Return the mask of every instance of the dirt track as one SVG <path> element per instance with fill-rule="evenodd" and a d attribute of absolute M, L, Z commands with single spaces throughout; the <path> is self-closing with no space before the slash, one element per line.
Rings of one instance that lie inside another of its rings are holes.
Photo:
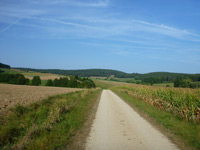
<path fill-rule="evenodd" d="M 102 93 L 99 105 L 95 119 L 89 136 L 87 140 L 86 146 L 86 150 L 162 150 L 178 150 L 178 147 L 176 146 L 170 141 L 164 135 L 145 120 L 129 106 L 122 100 L 116 95 L 112 92 L 108 90 L 104 90 Z"/>

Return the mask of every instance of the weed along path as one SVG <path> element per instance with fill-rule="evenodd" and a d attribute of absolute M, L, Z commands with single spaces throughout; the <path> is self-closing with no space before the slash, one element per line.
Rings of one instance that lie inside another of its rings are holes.
<path fill-rule="evenodd" d="M 149 123 L 145 120 L 127 104 L 115 94 L 109 90 L 104 90 L 102 93 L 95 120 L 91 129 L 86 145 L 86 150 L 162 150 L 178 150 L 179 148 L 175 145 L 166 137 Z"/>

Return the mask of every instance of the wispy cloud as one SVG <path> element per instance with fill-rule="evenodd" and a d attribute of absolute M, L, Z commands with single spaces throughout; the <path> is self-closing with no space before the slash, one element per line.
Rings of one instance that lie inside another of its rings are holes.
<path fill-rule="evenodd" d="M 81 2 L 71 2 L 71 5 L 83 7 L 107 7 L 109 4 L 109 0 L 99 0 L 95 2 L 90 2 L 88 3 L 80 1 Z"/>
<path fill-rule="evenodd" d="M 97 31 L 97 29 L 100 30 L 101 28 L 89 26 L 90 25 L 79 24 L 81 23 L 76 23 L 65 21 L 58 20 L 54 19 L 41 18 L 37 17 L 26 17 L 24 18 L 31 19 L 38 20 L 52 22 L 59 24 L 67 25 L 74 26 L 82 28 L 96 29 Z"/>
<path fill-rule="evenodd" d="M 113 51 L 113 54 L 124 57 L 127 56 L 131 55 L 130 54 L 130 52 L 125 50 L 116 50 L 118 51 Z"/>
<path fill-rule="evenodd" d="M 23 19 L 21 18 L 26 19 L 37 20 L 47 22 L 52 22 L 58 24 L 72 26 L 82 28 L 84 28 L 96 30 L 103 30 L 102 28 L 88 25 L 84 24 L 71 22 L 67 21 L 57 20 L 58 19 L 53 19 L 38 17 L 27 16 L 15 14 L 7 13 L 1 13 L 0 11 L 0 14 L 11 16 L 16 17 L 22 17 L 19 19 L 16 20 L 18 21 L 15 21 L 9 24 L 8 25 L 6 28 L 1 31 L 2 32 L 6 30 L 13 25 L 18 23 L 21 20 Z M 24 25 L 22 22 L 21 24 L 17 24 L 20 25 Z M 28 24 L 32 27 L 33 27 L 32 24 Z M 26 26 L 28 26 L 27 23 Z"/>
<path fill-rule="evenodd" d="M 200 39 L 196 39 L 196 38 L 200 38 L 200 35 L 190 32 L 186 30 L 183 30 L 172 27 L 166 25 L 160 24 L 156 24 L 141 20 L 136 20 L 132 19 L 132 22 L 141 24 L 142 25 L 146 25 L 140 29 L 145 31 L 156 33 L 169 36 L 181 39 L 187 40 L 200 41 Z M 189 39 L 189 37 L 194 37 L 191 39 Z"/>
<path fill-rule="evenodd" d="M 4 7 L 0 7 L 0 14 L 13 17 L 15 19 L 9 22 L 5 19 L 0 21 L 8 24 L 1 32 L 1 33 L 6 31 L 12 26 L 16 24 L 28 26 L 33 27 L 39 27 L 45 25 L 45 28 L 41 28 L 41 30 L 46 30 L 46 33 L 51 32 L 56 32 L 50 35 L 58 35 L 62 33 L 62 35 L 72 33 L 73 38 L 82 37 L 101 38 L 105 39 L 108 38 L 112 38 L 118 40 L 135 44 L 146 44 L 155 45 L 156 41 L 159 40 L 158 36 L 167 37 L 172 37 L 176 39 L 190 41 L 200 42 L 200 35 L 187 31 L 189 30 L 181 29 L 162 24 L 157 24 L 142 20 L 130 19 L 126 19 L 125 17 L 117 16 L 113 16 L 109 14 L 104 14 L 94 13 L 97 11 L 93 9 L 87 9 L 88 13 L 85 13 L 85 9 L 77 12 L 72 10 L 69 6 L 82 7 L 105 7 L 109 6 L 110 0 L 101 0 L 93 1 L 89 0 L 85 1 L 77 0 L 57 0 L 53 1 L 49 0 L 40 1 L 36 0 L 34 1 L 24 1 L 24 3 L 27 3 L 28 8 L 24 5 L 17 5 L 17 8 L 13 5 Z M 55 12 L 54 5 L 62 5 L 67 7 L 62 7 L 61 11 L 64 13 L 58 13 L 57 8 Z M 20 22 L 15 20 L 19 18 L 24 18 Z M 43 7 L 46 5 L 52 5 L 52 7 L 47 7 Z M 73 34 L 74 31 L 77 34 Z M 23 21 L 28 20 L 30 21 Z"/>
<path fill-rule="evenodd" d="M 83 7 L 107 7 L 109 4 L 109 0 L 97 0 L 95 1 L 89 0 L 90 1 L 86 0 L 82 1 L 84 0 L 52 0 L 54 1 L 50 0 L 42 0 L 44 1 L 39 0 L 35 0 L 29 3 L 36 4 L 51 5 L 63 5 L 68 6 Z"/>
<path fill-rule="evenodd" d="M 8 24 L 6 27 L 1 30 L 0 29 L 0 34 L 7 30 L 11 27 L 19 22 L 22 18 L 20 18 L 18 19 L 12 23 Z"/>

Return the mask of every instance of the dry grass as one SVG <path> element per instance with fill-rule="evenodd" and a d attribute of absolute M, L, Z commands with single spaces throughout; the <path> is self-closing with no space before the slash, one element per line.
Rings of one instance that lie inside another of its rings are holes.
<path fill-rule="evenodd" d="M 31 81 L 33 78 L 33 76 L 40 76 L 41 80 L 45 80 L 52 79 L 53 80 L 57 78 L 63 77 L 65 77 L 57 74 L 42 73 L 34 72 L 24 72 L 26 73 L 22 73 L 25 77 L 30 79 Z"/>
<path fill-rule="evenodd" d="M 75 91 L 82 90 L 80 89 L 68 88 L 50 87 L 34 86 L 16 85 L 4 84 L 0 84 L 0 112 L 3 112 L 8 110 L 14 106 L 18 104 L 22 105 L 26 105 L 54 95 L 62 94 Z"/>

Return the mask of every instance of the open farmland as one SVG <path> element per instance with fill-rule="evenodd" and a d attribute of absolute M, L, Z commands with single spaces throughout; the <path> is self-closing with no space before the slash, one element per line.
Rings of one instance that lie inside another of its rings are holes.
<path fill-rule="evenodd" d="M 50 87 L 32 86 L 16 85 L 4 84 L 0 84 L 0 112 L 8 110 L 8 109 L 13 107 L 13 106 L 18 104 L 25 105 L 35 102 L 48 97 L 51 96 L 66 93 L 76 91 L 78 91 L 82 89 L 66 88 Z"/>

